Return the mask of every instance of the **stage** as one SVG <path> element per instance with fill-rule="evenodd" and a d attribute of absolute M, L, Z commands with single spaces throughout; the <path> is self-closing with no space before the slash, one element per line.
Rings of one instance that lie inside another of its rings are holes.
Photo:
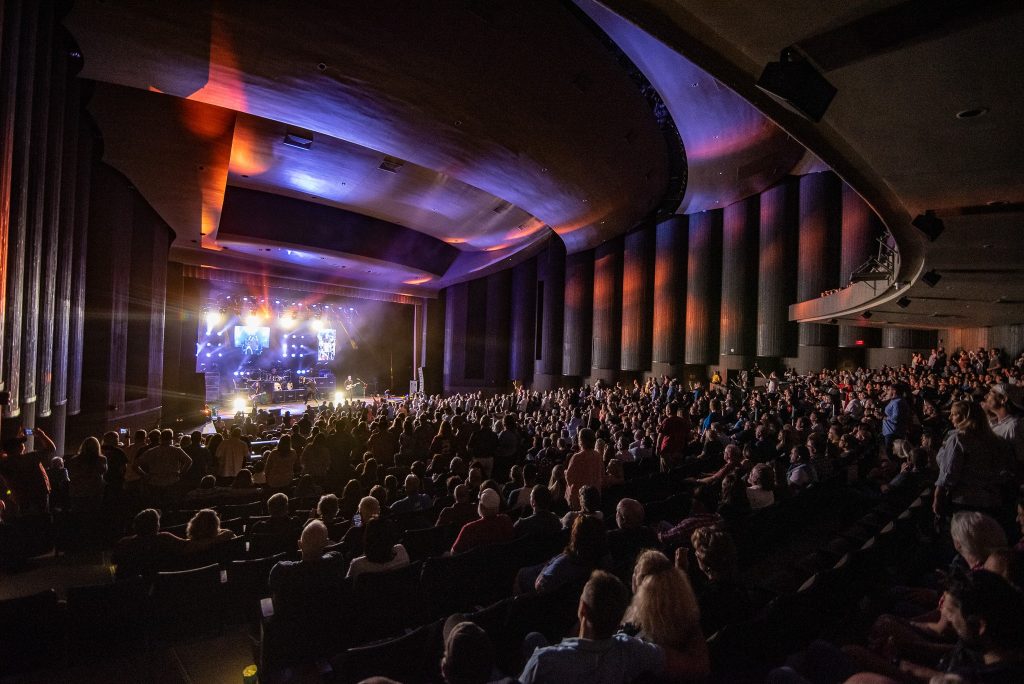
<path fill-rule="evenodd" d="M 290 412 L 292 416 L 299 417 L 305 412 L 307 404 L 300 402 L 296 403 L 257 404 L 256 409 L 269 412 L 280 410 L 280 416 Z M 226 401 L 224 406 L 212 405 L 211 407 L 223 421 L 229 424 L 233 424 L 235 412 L 231 412 L 231 408 Z M 372 404 L 375 399 L 380 399 L 384 397 L 374 397 L 350 397 L 345 400 L 352 403 Z M 212 434 L 215 432 L 212 419 L 205 423 L 201 429 L 202 434 Z M 406 397 L 402 396 L 388 396 L 387 401 L 394 403 L 404 401 Z M 250 404 L 245 415 L 249 415 L 252 409 Z M 316 407 L 322 405 L 318 402 L 309 404 Z"/>

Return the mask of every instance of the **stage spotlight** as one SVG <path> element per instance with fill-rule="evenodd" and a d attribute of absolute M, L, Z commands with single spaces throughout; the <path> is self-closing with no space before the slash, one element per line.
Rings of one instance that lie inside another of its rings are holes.
<path fill-rule="evenodd" d="M 872 312 L 870 311 L 864 311 L 861 315 L 862 318 L 866 320 L 871 318 L 872 316 Z"/>
<path fill-rule="evenodd" d="M 250 313 L 246 318 L 246 325 L 251 328 L 258 327 L 261 322 L 260 316 L 255 313 Z"/>
<path fill-rule="evenodd" d="M 211 310 L 206 313 L 205 317 L 206 323 L 208 328 L 212 328 L 218 325 L 222 320 L 222 315 L 220 312 Z"/>
<path fill-rule="evenodd" d="M 320 331 L 322 327 L 322 321 L 318 318 L 316 318 L 311 321 L 311 326 L 312 330 L 316 331 Z"/>
<path fill-rule="evenodd" d="M 244 412 L 248 405 L 246 398 L 239 396 L 234 399 L 232 406 L 235 413 Z"/>
<path fill-rule="evenodd" d="M 337 404 L 342 403 L 344 400 L 344 393 L 339 391 L 334 393 L 334 403 Z"/>
<path fill-rule="evenodd" d="M 285 329 L 289 329 L 294 326 L 296 322 L 295 318 L 283 316 L 279 318 L 279 325 Z"/>

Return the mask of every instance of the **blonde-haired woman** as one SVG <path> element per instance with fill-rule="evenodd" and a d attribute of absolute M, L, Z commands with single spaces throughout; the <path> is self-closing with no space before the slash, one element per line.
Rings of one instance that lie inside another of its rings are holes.
<path fill-rule="evenodd" d="M 1001 498 L 1002 471 L 1010 467 L 1011 459 L 1007 443 L 994 434 L 981 405 L 975 402 L 957 401 L 952 404 L 950 418 L 954 428 L 948 432 L 936 459 L 939 466 L 939 476 L 936 482 L 933 503 L 933 512 L 938 516 L 948 516 L 953 510 L 966 508 L 985 511 L 998 515 Z"/>
<path fill-rule="evenodd" d="M 634 569 L 633 580 L 634 595 L 625 615 L 627 630 L 635 631 L 637 636 L 663 647 L 674 649 L 683 655 L 689 666 L 685 679 L 702 679 L 710 673 L 710 661 L 707 647 L 700 623 L 700 613 L 696 597 L 685 573 L 677 567 L 660 551 L 648 549 L 639 555 Z"/>

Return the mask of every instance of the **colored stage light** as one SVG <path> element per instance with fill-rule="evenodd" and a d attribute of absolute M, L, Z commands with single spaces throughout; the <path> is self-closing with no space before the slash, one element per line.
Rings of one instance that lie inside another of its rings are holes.
<path fill-rule="evenodd" d="M 320 331 L 322 327 L 322 321 L 318 318 L 316 318 L 311 321 L 311 326 L 312 330 L 316 331 Z"/>
<path fill-rule="evenodd" d="M 344 393 L 339 391 L 334 393 L 334 400 L 335 404 L 342 403 L 344 399 Z"/>
<path fill-rule="evenodd" d="M 206 323 L 208 328 L 213 328 L 220 324 L 223 318 L 222 314 L 217 311 L 208 311 L 205 316 Z"/>
<path fill-rule="evenodd" d="M 246 325 L 251 328 L 258 327 L 261 322 L 261 317 L 254 313 L 247 316 L 246 321 Z"/>
<path fill-rule="evenodd" d="M 244 412 L 246 409 L 248 404 L 247 400 L 243 397 L 240 396 L 235 398 L 232 405 L 235 413 Z"/>

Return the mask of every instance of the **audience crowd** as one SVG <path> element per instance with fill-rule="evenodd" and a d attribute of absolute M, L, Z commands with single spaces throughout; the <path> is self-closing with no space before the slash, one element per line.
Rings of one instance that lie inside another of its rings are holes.
<path fill-rule="evenodd" d="M 30 555 L 18 523 L 45 515 L 85 517 L 109 541 L 118 579 L 146 576 L 239 552 L 255 558 L 286 554 L 270 568 L 266 586 L 276 616 L 311 616 L 343 582 L 407 568 L 421 558 L 407 531 L 445 530 L 444 553 L 458 555 L 524 538 L 558 538 L 562 550 L 543 562 L 518 568 L 506 595 L 527 596 L 577 588 L 576 628 L 558 642 L 528 634 L 516 671 L 500 672 L 491 635 L 468 619 L 446 622 L 441 675 L 448 681 L 605 682 L 702 680 L 714 672 L 707 641 L 723 629 L 752 620 L 765 605 L 744 567 L 751 519 L 831 482 L 869 504 L 896 493 L 929 493 L 930 553 L 944 571 L 918 575 L 876 597 L 873 625 L 844 634 L 844 644 L 817 640 L 767 675 L 771 682 L 928 681 L 939 674 L 966 683 L 1024 682 L 1024 607 L 1018 587 L 1024 507 L 1017 505 L 1024 463 L 1024 362 L 1005 363 L 998 349 L 947 353 L 940 347 L 902 367 L 743 375 L 741 379 L 684 382 L 667 378 L 537 392 L 434 396 L 310 406 L 300 416 L 260 410 L 213 421 L 213 432 L 178 435 L 168 429 L 89 437 L 74 454 L 59 454 L 43 430 L 3 439 L 0 556 L 11 567 Z M 622 494 L 642 476 L 673 482 L 676 491 L 654 503 Z M 227 517 L 247 507 L 244 519 Z"/>

